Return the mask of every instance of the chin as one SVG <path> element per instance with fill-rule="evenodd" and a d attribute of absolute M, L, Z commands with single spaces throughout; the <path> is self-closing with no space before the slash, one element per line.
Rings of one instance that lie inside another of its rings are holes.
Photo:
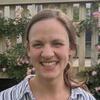
<path fill-rule="evenodd" d="M 45 73 L 42 75 L 40 75 L 46 79 L 51 79 L 49 80 L 54 79 L 55 79 L 60 76 L 59 75 L 58 73 Z"/>

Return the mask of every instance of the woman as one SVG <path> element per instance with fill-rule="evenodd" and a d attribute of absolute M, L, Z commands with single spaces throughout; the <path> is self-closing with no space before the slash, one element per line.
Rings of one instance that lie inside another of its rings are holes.
<path fill-rule="evenodd" d="M 69 75 L 70 63 L 70 58 L 72 58 L 73 54 L 76 50 L 76 44 L 75 40 L 76 34 L 75 30 L 71 22 L 67 17 L 65 14 L 58 10 L 52 10 L 48 9 L 40 12 L 33 17 L 28 26 L 26 31 L 27 53 L 30 59 L 31 64 L 34 66 L 35 70 L 35 76 L 29 76 L 17 85 L 14 86 L 0 93 L 0 100 L 95 100 L 95 98 L 88 92 L 87 92 L 79 87 L 73 87 L 71 84 L 71 79 Z"/>

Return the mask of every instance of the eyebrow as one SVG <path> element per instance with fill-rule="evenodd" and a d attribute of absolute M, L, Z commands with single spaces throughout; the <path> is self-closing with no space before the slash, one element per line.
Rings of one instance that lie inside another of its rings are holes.
<path fill-rule="evenodd" d="M 64 42 L 64 41 L 59 39 L 56 39 L 52 40 L 52 42 Z"/>
<path fill-rule="evenodd" d="M 40 43 L 42 41 L 38 40 L 33 40 L 29 42 L 31 43 L 35 42 L 36 43 Z"/>
<path fill-rule="evenodd" d="M 66 42 L 60 39 L 56 39 L 49 41 L 52 42 L 61 42 L 63 43 Z M 30 43 L 40 43 L 44 41 L 41 40 L 34 40 L 30 41 Z"/>

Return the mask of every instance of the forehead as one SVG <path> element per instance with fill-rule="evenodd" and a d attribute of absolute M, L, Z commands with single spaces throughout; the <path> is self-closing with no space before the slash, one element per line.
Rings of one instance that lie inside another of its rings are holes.
<path fill-rule="evenodd" d="M 59 21 L 56 19 L 52 18 L 50 19 L 46 19 L 38 22 L 34 24 L 31 28 L 29 32 L 29 38 L 36 38 L 38 36 L 39 37 L 40 36 L 44 37 L 49 36 L 51 36 L 51 38 L 55 36 L 58 37 L 59 36 L 64 37 L 68 37 L 67 34 L 68 36 L 67 31 L 63 24 Z"/>

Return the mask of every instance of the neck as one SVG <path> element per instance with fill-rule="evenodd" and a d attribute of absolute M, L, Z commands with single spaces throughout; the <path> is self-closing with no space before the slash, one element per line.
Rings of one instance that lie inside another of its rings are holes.
<path fill-rule="evenodd" d="M 63 77 L 56 79 L 58 78 L 54 79 L 47 79 L 49 80 L 45 79 L 39 78 L 35 76 L 34 78 L 30 80 L 30 87 L 34 96 L 36 96 L 37 99 L 46 100 L 66 100 L 66 97 L 67 99 L 70 95 L 70 91 L 69 87 L 66 86 L 64 81 Z"/>
<path fill-rule="evenodd" d="M 61 77 L 54 79 L 46 79 L 40 78 L 36 76 L 33 80 L 32 85 L 33 90 L 34 88 L 34 86 L 37 91 L 41 91 L 43 93 L 51 93 L 49 94 L 53 93 L 52 94 L 60 93 L 60 91 L 65 91 L 70 89 L 65 85 L 65 83 L 63 77 Z"/>

